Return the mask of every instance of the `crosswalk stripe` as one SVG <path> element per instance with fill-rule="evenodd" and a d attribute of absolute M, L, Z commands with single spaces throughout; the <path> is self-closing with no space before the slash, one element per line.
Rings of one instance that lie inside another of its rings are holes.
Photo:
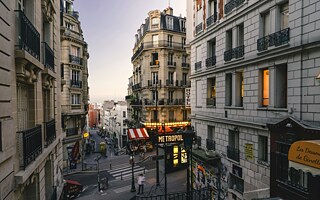
<path fill-rule="evenodd" d="M 132 176 L 132 166 L 124 166 L 126 167 L 121 167 L 116 169 L 110 170 L 108 170 L 106 171 L 116 179 L 121 179 L 122 176 L 122 179 L 126 177 Z M 139 174 L 143 172 L 147 172 L 148 170 L 145 169 L 145 168 L 138 165 L 135 165 L 134 168 L 134 173 L 135 175 Z"/>
<path fill-rule="evenodd" d="M 132 172 L 132 170 L 129 170 L 121 172 L 115 174 L 111 174 L 116 177 L 119 176 L 121 176 L 122 173 L 122 177 L 123 176 L 127 174 L 131 174 Z M 134 173 L 143 171 L 145 169 L 143 168 L 136 168 L 135 170 L 134 168 Z"/>
<path fill-rule="evenodd" d="M 119 169 L 112 170 L 108 171 L 110 174 L 118 173 L 118 172 L 130 170 L 132 169 L 131 165 L 130 167 L 126 167 Z M 139 166 L 134 166 L 134 169 L 141 167 Z"/>

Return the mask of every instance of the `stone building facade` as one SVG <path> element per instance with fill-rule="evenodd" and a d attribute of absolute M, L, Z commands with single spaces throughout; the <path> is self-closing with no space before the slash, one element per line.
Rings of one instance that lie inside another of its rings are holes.
<path fill-rule="evenodd" d="M 319 131 L 320 110 L 320 53 L 319 48 L 320 34 L 319 1 L 256 0 L 252 1 L 242 0 L 196 0 L 187 2 L 187 43 L 190 47 L 191 63 L 191 121 L 197 133 L 199 147 L 203 149 L 209 149 L 206 140 L 213 140 L 215 144 L 213 150 L 220 154 L 222 167 L 226 170 L 225 187 L 220 189 L 220 195 L 227 199 L 248 199 L 282 195 L 287 192 L 278 192 L 280 185 L 284 188 L 289 185 L 293 186 L 294 194 L 302 193 L 300 181 L 294 182 L 290 174 L 283 175 L 281 180 L 277 167 L 281 165 L 278 159 L 280 139 L 276 135 L 280 132 L 285 135 L 309 128 Z M 288 122 L 287 128 L 277 129 L 279 122 L 282 127 L 284 122 Z M 318 139 L 315 133 L 311 139 Z M 303 186 L 307 192 L 309 187 Z M 302 140 L 302 136 L 295 138 Z"/>
<path fill-rule="evenodd" d="M 60 80 L 60 32 L 59 1 L 43 0 L 16 0 L 12 1 L 1 1 L 0 8 L 0 28 L 1 32 L 0 37 L 0 137 L 0 199 L 33 199 L 37 200 L 59 198 L 63 189 L 62 165 L 62 146 L 60 98 L 61 93 Z"/>
<path fill-rule="evenodd" d="M 87 121 L 89 93 L 88 88 L 88 64 L 87 66 L 89 55 L 88 50 L 88 46 L 84 39 L 79 19 L 79 13 L 73 9 L 73 0 L 63 0 L 60 8 L 61 22 L 61 67 L 61 115 L 63 123 L 62 125 L 65 136 L 63 141 L 64 143 L 64 154 L 65 166 L 67 165 L 68 155 L 68 148 L 69 152 L 77 142 L 82 143 L 82 135 L 86 130 L 86 125 Z M 83 152 L 81 149 L 79 153 Z"/>
<path fill-rule="evenodd" d="M 181 17 L 173 16 L 173 9 L 169 7 L 162 12 L 158 10 L 154 10 L 149 12 L 144 24 L 141 25 L 135 36 L 135 45 L 133 49 L 133 55 L 131 59 L 133 66 L 133 74 L 129 79 L 129 84 L 128 95 L 125 99 L 129 102 L 128 109 L 128 115 L 131 121 L 140 122 L 150 128 L 152 122 L 173 123 L 183 122 L 187 121 L 190 113 L 190 107 L 185 106 L 185 89 L 190 87 L 189 77 L 190 73 L 189 58 L 186 53 L 185 47 L 186 31 L 185 25 L 186 19 Z"/>

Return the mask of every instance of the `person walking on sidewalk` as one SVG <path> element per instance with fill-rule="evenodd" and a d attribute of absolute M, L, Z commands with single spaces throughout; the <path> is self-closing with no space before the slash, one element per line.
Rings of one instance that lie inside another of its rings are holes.
<path fill-rule="evenodd" d="M 144 187 L 145 177 L 144 178 L 143 174 L 140 174 L 138 177 L 138 186 L 139 184 L 138 194 L 143 194 Z"/>

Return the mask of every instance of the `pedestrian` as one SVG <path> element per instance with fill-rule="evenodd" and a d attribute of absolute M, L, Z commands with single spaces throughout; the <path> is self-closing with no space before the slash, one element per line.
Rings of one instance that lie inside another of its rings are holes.
<path fill-rule="evenodd" d="M 138 176 L 138 183 L 139 187 L 138 190 L 138 194 L 143 194 L 144 186 L 145 178 L 142 173 Z"/>

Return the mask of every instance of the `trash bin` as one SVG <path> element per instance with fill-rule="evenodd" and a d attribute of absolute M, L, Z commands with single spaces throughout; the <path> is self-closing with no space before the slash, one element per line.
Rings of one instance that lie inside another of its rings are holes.
<path fill-rule="evenodd" d="M 100 148 L 100 153 L 103 155 L 107 154 L 106 153 L 106 143 L 104 142 L 100 142 L 99 146 Z"/>

